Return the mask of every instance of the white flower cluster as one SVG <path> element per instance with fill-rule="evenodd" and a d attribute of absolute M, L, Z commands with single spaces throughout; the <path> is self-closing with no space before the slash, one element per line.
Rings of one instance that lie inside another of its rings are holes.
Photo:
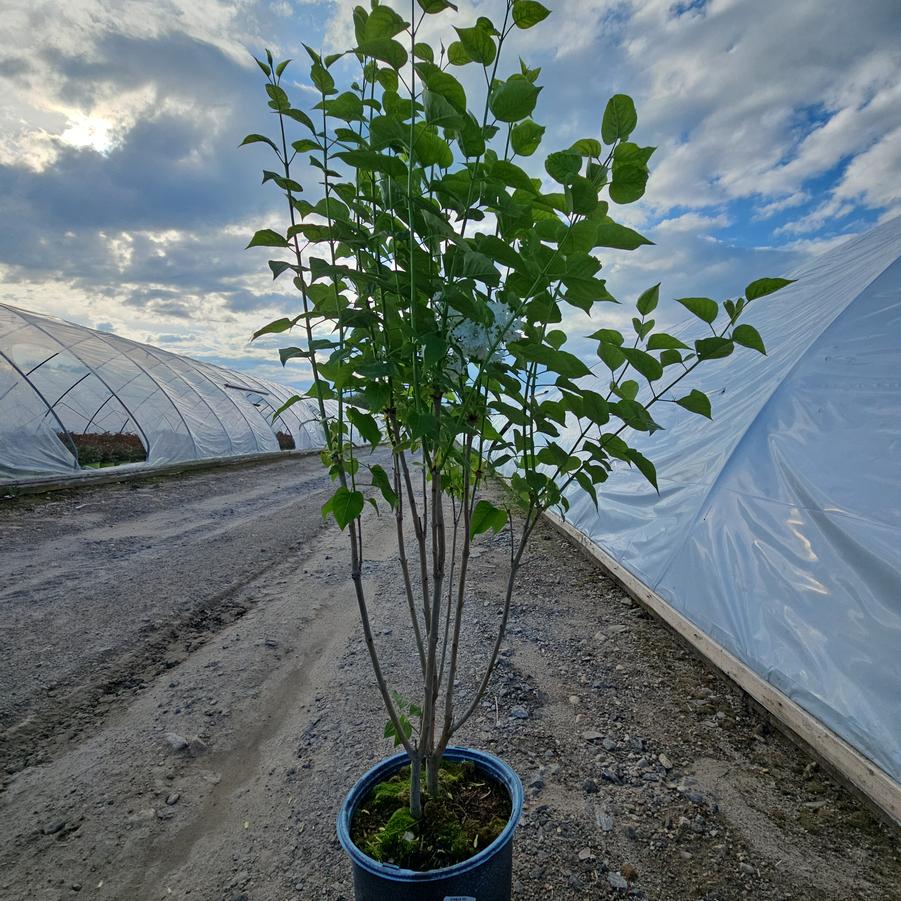
<path fill-rule="evenodd" d="M 522 336 L 522 321 L 514 317 L 513 313 L 507 305 L 499 301 L 490 301 L 488 306 L 494 320 L 493 324 L 488 326 L 468 320 L 462 320 L 455 325 L 451 332 L 451 339 L 464 357 L 469 361 L 479 363 L 487 361 L 490 353 L 492 360 L 500 360 L 504 357 L 506 343 Z"/>

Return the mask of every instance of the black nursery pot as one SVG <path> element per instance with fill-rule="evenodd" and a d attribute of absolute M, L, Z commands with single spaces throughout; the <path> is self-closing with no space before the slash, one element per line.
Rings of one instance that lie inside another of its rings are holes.
<path fill-rule="evenodd" d="M 427 871 L 415 871 L 376 861 L 363 853 L 351 840 L 350 829 L 355 811 L 375 785 L 386 780 L 409 762 L 408 754 L 402 753 L 382 761 L 366 773 L 351 789 L 340 810 L 337 823 L 338 838 L 352 861 L 356 901 L 511 901 L 513 836 L 520 817 L 523 803 L 522 783 L 514 770 L 498 758 L 486 753 L 466 748 L 452 747 L 445 750 L 444 759 L 453 762 L 471 762 L 480 770 L 504 786 L 509 793 L 511 804 L 510 819 L 502 832 L 493 842 L 470 859 L 448 867 Z"/>

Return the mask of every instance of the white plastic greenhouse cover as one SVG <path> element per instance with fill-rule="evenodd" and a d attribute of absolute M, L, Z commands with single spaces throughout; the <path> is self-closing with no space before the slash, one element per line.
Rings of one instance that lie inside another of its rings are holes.
<path fill-rule="evenodd" d="M 748 352 L 703 367 L 692 385 L 712 397 L 714 421 L 686 415 L 669 403 L 654 411 L 655 419 L 667 429 L 666 440 L 634 435 L 631 441 L 656 463 L 660 490 L 659 497 L 636 471 L 619 472 L 602 494 L 600 513 L 577 487 L 570 492 L 569 522 L 677 611 L 901 783 L 901 217 L 821 256 L 795 275 L 797 283 L 756 303 L 748 316 L 764 337 L 769 356 Z"/>
<path fill-rule="evenodd" d="M 273 415 L 295 392 L 287 387 L 92 329 L 0 304 L 0 483 L 83 472 L 74 454 L 78 436 L 89 432 L 136 435 L 146 451 L 145 467 L 197 460 L 279 451 L 278 431 L 291 434 L 296 450 L 311 449 L 323 446 L 317 406 L 307 398 L 296 402 L 273 419 Z"/>

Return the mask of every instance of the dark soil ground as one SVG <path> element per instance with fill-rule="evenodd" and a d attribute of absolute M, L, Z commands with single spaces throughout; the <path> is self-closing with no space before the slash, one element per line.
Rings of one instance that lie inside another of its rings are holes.
<path fill-rule="evenodd" d="M 345 537 L 318 515 L 328 487 L 315 458 L 291 460 L 0 502 L 0 897 L 5 901 L 63 901 L 84 897 L 122 901 L 350 901 L 349 867 L 336 841 L 334 821 L 341 799 L 356 777 L 391 750 L 382 735 L 385 718 L 372 684 L 347 572 Z M 482 707 L 458 739 L 506 758 L 522 774 L 527 800 L 515 847 L 516 901 L 620 898 L 784 901 L 899 901 L 901 857 L 897 833 L 891 833 L 749 707 L 740 692 L 714 675 L 550 527 L 539 527 L 524 566 L 500 668 Z M 407 636 L 390 519 L 368 517 L 366 584 L 380 648 L 398 691 L 409 696 L 416 663 Z M 498 614 L 507 536 L 480 539 L 474 562 L 463 691 L 486 655 Z"/>

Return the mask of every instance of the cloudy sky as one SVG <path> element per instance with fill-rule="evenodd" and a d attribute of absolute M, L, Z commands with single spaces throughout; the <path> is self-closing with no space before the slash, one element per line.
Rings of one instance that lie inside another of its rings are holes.
<path fill-rule="evenodd" d="M 0 300 L 286 381 L 302 381 L 301 370 L 282 371 L 271 348 L 247 344 L 253 328 L 293 309 L 292 297 L 269 278 L 265 251 L 242 251 L 255 228 L 284 226 L 276 193 L 259 187 L 259 170 L 270 163 L 259 146 L 237 150 L 242 135 L 270 127 L 260 74 L 250 56 L 270 46 L 278 56 L 304 56 L 300 43 L 340 50 L 349 46 L 352 3 L 305 0 L 77 0 L 4 0 L 0 32 Z M 664 295 L 734 296 L 753 276 L 786 274 L 809 258 L 901 211 L 901 11 L 898 0 L 546 0 L 553 17 L 518 38 L 508 59 L 542 66 L 543 91 L 534 117 L 547 127 L 546 150 L 563 149 L 579 137 L 597 136 L 605 100 L 616 91 L 634 95 L 639 113 L 638 142 L 658 145 L 646 199 L 620 211 L 617 217 L 648 235 L 657 245 L 604 261 L 609 288 L 624 300 L 660 279 Z M 446 28 L 496 14 L 500 0 L 461 0 L 459 14 L 437 17 Z M 301 64 L 290 87 L 297 105 L 315 103 Z"/>

